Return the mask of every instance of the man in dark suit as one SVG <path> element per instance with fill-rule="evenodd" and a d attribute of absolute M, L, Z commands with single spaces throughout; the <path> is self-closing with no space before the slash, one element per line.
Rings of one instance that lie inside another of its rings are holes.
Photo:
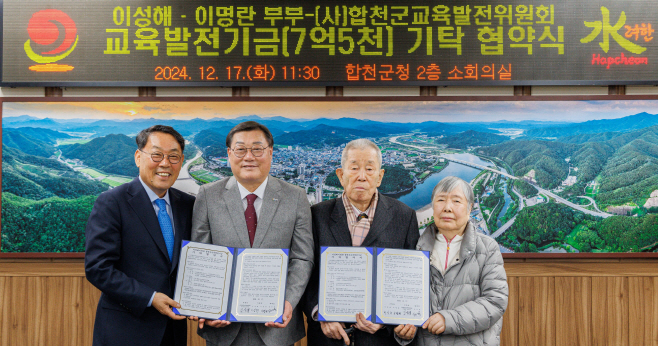
<path fill-rule="evenodd" d="M 186 317 L 175 315 L 170 307 L 181 307 L 171 298 L 174 288 L 182 239 L 190 239 L 191 223 L 194 197 L 172 188 L 183 163 L 184 138 L 170 126 L 156 125 L 140 132 L 136 139 L 138 148 L 134 155 L 136 164 L 139 168 L 139 177 L 130 182 L 105 192 L 97 198 L 86 227 L 86 243 L 85 266 L 87 279 L 102 292 L 97 309 L 93 337 L 93 345 L 162 345 L 181 346 L 186 345 Z"/>
<path fill-rule="evenodd" d="M 317 322 L 319 276 L 320 268 L 320 250 L 322 246 L 355 246 L 415 249 L 419 236 L 419 230 L 415 211 L 399 201 L 378 193 L 377 188 L 381 183 L 385 171 L 381 169 L 382 157 L 379 147 L 368 139 L 357 139 L 347 144 L 343 151 L 341 166 L 336 173 L 344 189 L 343 197 L 325 201 L 311 207 L 315 250 L 315 266 L 304 297 L 304 309 L 308 323 L 308 344 L 314 346 L 350 344 L 350 339 L 344 330 L 345 324 L 336 322 Z M 404 344 L 409 343 L 415 334 L 416 329 L 413 325 L 386 326 L 369 322 L 362 313 L 357 313 L 354 335 L 354 344 L 358 346 L 380 346 Z"/>
<path fill-rule="evenodd" d="M 302 312 L 297 306 L 304 292 L 313 267 L 313 238 L 311 230 L 310 206 L 304 190 L 269 175 L 272 159 L 274 142 L 271 132 L 263 125 L 253 121 L 237 124 L 228 134 L 226 140 L 228 158 L 233 176 L 202 186 L 198 194 L 193 213 L 192 241 L 242 248 L 285 248 L 290 249 L 282 323 L 269 322 L 264 324 L 240 323 L 217 320 L 213 321 L 199 319 L 199 335 L 206 339 L 208 345 L 289 346 L 303 338 L 305 333 Z"/>

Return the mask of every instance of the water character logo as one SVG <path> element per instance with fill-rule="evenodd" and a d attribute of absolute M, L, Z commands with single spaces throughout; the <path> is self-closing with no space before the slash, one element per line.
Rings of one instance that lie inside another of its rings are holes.
<path fill-rule="evenodd" d="M 34 13 L 29 21 L 27 30 L 30 38 L 25 42 L 24 47 L 28 57 L 40 65 L 29 66 L 30 70 L 38 72 L 64 72 L 72 70 L 75 67 L 68 65 L 52 64 L 55 62 L 65 58 L 76 48 L 78 41 L 77 28 L 74 21 L 65 13 L 59 10 L 49 9 Z M 59 46 L 53 49 L 39 54 L 32 49 L 32 42 L 38 45 L 46 46 L 53 44 L 60 40 Z M 57 23 L 64 27 L 64 36 L 63 40 L 60 39 L 60 30 Z"/>

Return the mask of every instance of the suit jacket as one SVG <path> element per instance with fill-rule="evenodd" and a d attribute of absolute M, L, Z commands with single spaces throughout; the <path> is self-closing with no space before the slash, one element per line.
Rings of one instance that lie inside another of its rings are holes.
<path fill-rule="evenodd" d="M 302 311 L 296 307 L 304 292 L 313 267 L 313 237 L 311 229 L 311 215 L 308 200 L 303 189 L 269 176 L 263 199 L 254 240 L 253 248 L 290 248 L 285 298 L 293 307 L 292 318 L 286 328 L 271 328 L 257 323 L 256 329 L 264 343 L 269 346 L 290 345 L 303 338 L 305 334 Z M 201 186 L 194 208 L 192 232 L 192 241 L 208 243 L 231 247 L 249 248 L 250 246 L 243 204 L 235 177 L 231 177 Z M 208 327 L 198 330 L 199 335 L 213 343 L 221 345 L 230 345 L 239 333 L 242 324 L 235 322 L 224 328 L 216 328 Z"/>
<path fill-rule="evenodd" d="M 173 188 L 169 189 L 170 202 L 174 220 L 175 236 L 173 259 L 170 263 L 164 239 L 154 208 L 141 182 L 137 179 L 102 193 L 96 200 L 86 227 L 85 271 L 87 279 L 102 292 L 97 309 L 93 338 L 93 345 L 160 345 L 169 318 L 161 314 L 153 307 L 147 306 L 155 290 L 173 297 L 178 261 L 182 240 L 190 238 L 192 212 L 194 197 Z M 174 321 L 174 334 L 176 345 L 186 345 L 186 320 Z"/>
<path fill-rule="evenodd" d="M 325 345 L 340 346 L 345 344 L 342 340 L 331 339 L 325 336 L 320 327 L 320 323 L 313 320 L 311 316 L 312 311 L 318 303 L 320 262 L 320 246 L 353 246 L 347 220 L 344 204 L 341 198 L 336 198 L 315 205 L 311 207 L 315 250 L 315 266 L 304 297 L 304 310 L 308 321 L 307 341 L 308 345 Z M 389 197 L 379 194 L 379 198 L 373 221 L 369 231 L 361 246 L 366 247 L 380 247 L 406 249 L 415 249 L 419 236 L 419 229 L 415 211 L 401 202 Z M 358 330 L 354 331 L 354 343 L 358 346 L 375 346 L 398 345 L 395 340 L 393 330 L 395 326 L 387 326 L 374 334 L 365 333 Z"/>

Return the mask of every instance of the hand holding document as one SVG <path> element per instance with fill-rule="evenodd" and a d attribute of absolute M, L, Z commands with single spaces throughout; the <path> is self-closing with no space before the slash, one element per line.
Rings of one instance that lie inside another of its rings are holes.
<path fill-rule="evenodd" d="M 320 259 L 320 281 L 318 309 L 318 321 L 357 322 L 356 315 L 361 312 L 371 323 L 397 325 L 401 324 L 422 325 L 429 316 L 429 253 L 423 251 L 377 248 L 351 247 L 322 247 Z"/>
<path fill-rule="evenodd" d="M 422 252 L 418 251 L 390 249 L 380 249 L 377 259 L 378 277 L 377 295 L 381 297 L 375 313 L 388 323 L 405 324 L 412 324 L 421 325 L 428 317 L 429 308 L 428 303 L 424 298 L 429 296 L 429 275 L 430 271 L 428 258 L 424 256 Z"/>
<path fill-rule="evenodd" d="M 284 310 L 284 300 L 288 258 L 287 252 L 280 249 L 240 249 L 235 271 L 236 275 L 235 284 L 232 300 L 231 320 L 238 322 L 282 322 L 282 317 Z"/>
<path fill-rule="evenodd" d="M 356 322 L 356 314 L 360 312 L 370 316 L 371 303 L 372 271 L 373 255 L 365 248 L 328 248 L 332 250 L 323 252 L 322 257 L 320 296 L 322 298 L 319 306 L 325 308 L 319 310 L 321 316 L 333 316 L 338 322 Z"/>
<path fill-rule="evenodd" d="M 210 320 L 223 320 L 235 322 L 261 322 L 282 321 L 288 258 L 288 249 L 238 249 L 209 244 L 190 242 L 184 242 L 181 253 L 174 300 L 180 303 L 181 307 L 173 310 L 178 314 L 197 317 Z"/>

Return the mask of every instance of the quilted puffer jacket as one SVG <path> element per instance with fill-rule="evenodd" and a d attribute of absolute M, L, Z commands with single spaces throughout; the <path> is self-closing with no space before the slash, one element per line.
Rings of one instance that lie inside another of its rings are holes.
<path fill-rule="evenodd" d="M 440 313 L 445 317 L 446 329 L 441 335 L 434 335 L 419 327 L 413 342 L 417 345 L 447 346 L 500 345 L 500 336 L 503 320 L 502 318 L 507 306 L 509 292 L 502 258 L 498 243 L 490 237 L 476 232 L 472 224 L 468 222 L 463 237 L 458 262 L 447 269 L 444 276 L 435 267 L 431 266 L 431 287 L 430 294 L 431 314 Z M 432 224 L 425 229 L 418 242 L 417 249 L 432 252 L 438 229 Z"/>

